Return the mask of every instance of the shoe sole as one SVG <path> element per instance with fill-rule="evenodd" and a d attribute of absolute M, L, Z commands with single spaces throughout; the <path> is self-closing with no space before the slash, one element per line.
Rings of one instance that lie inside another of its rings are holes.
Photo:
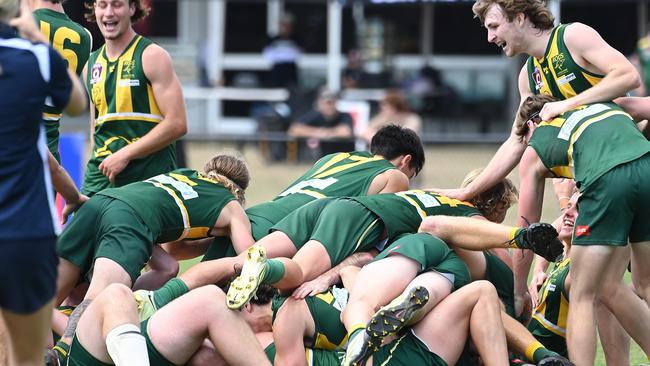
<path fill-rule="evenodd" d="M 396 333 L 406 326 L 416 313 L 420 309 L 426 304 L 429 298 L 428 292 L 424 287 L 418 286 L 409 291 L 406 295 L 400 296 L 387 305 L 381 308 L 370 320 L 367 326 L 366 330 L 371 337 L 383 341 L 383 338 Z"/>
<path fill-rule="evenodd" d="M 542 256 L 549 261 L 556 262 L 562 255 L 563 251 L 563 247 L 557 237 L 558 235 L 556 229 L 550 230 L 548 226 L 537 223 L 533 223 L 528 228 L 528 241 L 531 248 L 537 254 Z M 553 245 L 557 246 L 558 256 L 553 256 L 556 258 L 550 258 L 551 253 L 537 253 L 537 248 L 543 246 L 548 247 Z"/>
<path fill-rule="evenodd" d="M 264 247 L 258 246 L 253 246 L 247 251 L 247 255 L 243 265 L 241 274 L 234 280 L 233 280 L 227 293 L 226 301 L 228 308 L 235 310 L 239 310 L 245 306 L 255 294 L 261 282 L 267 258 Z"/>
<path fill-rule="evenodd" d="M 363 344 L 361 348 L 354 354 L 349 354 L 346 352 L 345 358 L 342 364 L 344 366 L 360 366 L 364 365 L 366 360 L 374 353 L 378 351 L 382 341 L 382 339 L 374 338 L 365 330 L 362 330 L 367 338 L 363 340 Z"/>

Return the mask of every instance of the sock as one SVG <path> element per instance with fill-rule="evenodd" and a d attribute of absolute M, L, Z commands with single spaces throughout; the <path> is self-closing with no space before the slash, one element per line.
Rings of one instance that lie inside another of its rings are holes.
<path fill-rule="evenodd" d="M 60 360 L 62 359 L 66 359 L 68 356 L 70 348 L 70 346 L 63 342 L 59 341 L 54 345 L 53 350 L 55 350 L 56 351 L 58 355 Z"/>
<path fill-rule="evenodd" d="M 266 263 L 267 268 L 261 283 L 272 284 L 276 283 L 284 277 L 285 271 L 285 267 L 283 263 L 279 260 L 275 259 L 269 259 Z"/>
<path fill-rule="evenodd" d="M 158 290 L 154 291 L 153 296 L 154 305 L 159 309 L 173 300 L 183 295 L 189 291 L 187 286 L 181 279 L 175 278 L 169 281 Z"/>
<path fill-rule="evenodd" d="M 551 351 L 546 348 L 539 342 L 535 341 L 528 345 L 525 352 L 525 356 L 531 361 L 537 363 L 541 361 L 544 357 L 559 355 L 555 352 Z"/>
<path fill-rule="evenodd" d="M 356 324 L 358 325 L 354 325 L 348 333 L 346 337 L 347 338 L 346 342 L 350 342 L 349 341 L 357 332 L 361 331 L 365 331 L 366 325 L 367 324 Z"/>
<path fill-rule="evenodd" d="M 111 358 L 116 366 L 149 366 L 149 361 L 148 357 L 146 341 L 144 337 L 140 332 L 140 328 L 134 324 L 126 323 L 113 328 L 106 336 L 106 344 L 108 352 Z"/>
<path fill-rule="evenodd" d="M 525 248 L 525 246 L 520 242 L 523 237 L 523 236 L 518 235 L 524 230 L 526 229 L 523 228 L 513 228 L 510 233 L 509 238 L 510 248 Z"/>

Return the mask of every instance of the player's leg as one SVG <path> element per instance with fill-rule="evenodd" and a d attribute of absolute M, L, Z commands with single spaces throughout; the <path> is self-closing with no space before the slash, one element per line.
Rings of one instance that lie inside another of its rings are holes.
<path fill-rule="evenodd" d="M 154 245 L 151 256 L 147 263 L 148 270 L 141 275 L 135 282 L 133 286 L 135 290 L 139 289 L 154 290 L 159 288 L 167 282 L 178 275 L 179 269 L 179 264 L 177 260 L 168 253 L 159 245 Z"/>
<path fill-rule="evenodd" d="M 417 324 L 412 327 L 416 336 L 427 345 L 430 351 L 438 355 L 450 365 L 455 364 L 463 349 L 467 336 L 471 337 L 481 356 L 482 361 L 487 365 L 503 365 L 508 364 L 508 355 L 504 330 L 500 315 L 501 308 L 495 287 L 486 281 L 476 281 L 461 288 L 443 300 Z"/>
<path fill-rule="evenodd" d="M 273 327 L 273 336 L 275 343 L 276 350 L 274 364 L 281 365 L 306 365 L 305 350 L 305 338 L 312 336 L 315 332 L 315 325 L 314 320 L 304 299 L 298 300 L 289 297 L 279 309 L 274 320 Z"/>
<path fill-rule="evenodd" d="M 650 269 L 648 265 L 650 262 L 650 241 L 646 241 L 631 244 L 632 251 L 631 260 L 632 278 L 636 292 L 650 305 Z"/>
<path fill-rule="evenodd" d="M 38 310 L 29 314 L 21 314 L 10 311 L 6 309 L 1 309 L 0 314 L 8 332 L 7 340 L 9 341 L 9 353 L 10 365 L 39 366 L 43 364 L 43 357 L 42 350 L 45 349 L 48 333 L 50 329 L 53 301 L 50 301 L 43 306 Z"/>
<path fill-rule="evenodd" d="M 611 311 L 603 304 L 599 302 L 596 309 L 598 332 L 605 356 L 606 364 L 613 366 L 625 366 L 630 365 L 630 338 Z"/>
<path fill-rule="evenodd" d="M 163 358 L 174 364 L 185 364 L 202 344 L 204 339 L 208 337 L 229 365 L 268 365 L 269 363 L 264 353 L 250 328 L 237 312 L 231 310 L 226 307 L 225 294 L 215 286 L 204 286 L 180 297 L 158 311 L 149 319 L 147 332 L 152 345 Z"/>
<path fill-rule="evenodd" d="M 93 300 L 81 317 L 76 331 L 75 338 L 70 349 L 71 361 L 83 361 L 75 359 L 75 355 L 87 353 L 97 360 L 106 363 L 114 363 L 118 366 L 127 365 L 149 365 L 146 342 L 144 337 L 140 332 L 140 327 L 132 292 L 127 286 L 120 284 L 110 284 Z M 77 351 L 82 347 L 86 352 Z"/>
<path fill-rule="evenodd" d="M 508 349 L 519 355 L 525 356 L 530 362 L 538 363 L 547 358 L 552 357 L 556 360 L 554 365 L 559 365 L 561 364 L 570 365 L 567 359 L 557 353 L 546 348 L 542 343 L 538 341 L 524 325 L 503 311 L 502 310 L 501 317 L 505 332 Z"/>

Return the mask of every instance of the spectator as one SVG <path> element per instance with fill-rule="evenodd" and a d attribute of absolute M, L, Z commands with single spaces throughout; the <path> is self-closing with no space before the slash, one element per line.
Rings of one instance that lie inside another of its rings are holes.
<path fill-rule="evenodd" d="M 317 158 L 334 152 L 354 150 L 353 132 L 353 126 L 352 117 L 346 113 L 339 112 L 336 107 L 336 103 L 338 99 L 338 94 L 326 88 L 322 88 L 319 92 L 314 109 L 306 113 L 291 124 L 287 134 L 293 137 L 306 139 L 306 146 L 302 141 L 299 150 L 307 150 L 311 158 Z"/>
<path fill-rule="evenodd" d="M 385 126 L 391 124 L 396 124 L 414 131 L 419 134 L 422 128 L 422 122 L 420 117 L 411 111 L 402 93 L 396 90 L 389 90 L 380 103 L 380 112 L 370 120 L 368 128 L 362 132 L 360 137 L 369 143 L 376 132 L 376 131 Z"/>
<path fill-rule="evenodd" d="M 361 54 L 359 50 L 355 49 L 350 49 L 347 54 L 347 64 L 343 71 L 342 80 L 342 84 L 344 89 L 359 88 L 362 79 L 363 73 L 361 58 Z"/>
<path fill-rule="evenodd" d="M 263 56 L 272 64 L 268 82 L 268 87 L 280 87 L 291 88 L 298 85 L 298 76 L 297 61 L 301 52 L 299 45 L 292 36 L 294 18 L 291 14 L 285 13 L 280 20 L 279 33 L 271 38 L 263 51 Z"/>

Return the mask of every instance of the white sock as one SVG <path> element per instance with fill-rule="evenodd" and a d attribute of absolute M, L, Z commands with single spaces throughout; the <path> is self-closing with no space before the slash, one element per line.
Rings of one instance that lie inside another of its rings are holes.
<path fill-rule="evenodd" d="M 116 366 L 149 366 L 149 362 L 145 337 L 140 332 L 140 328 L 133 324 L 127 323 L 114 328 L 106 335 L 106 344 L 108 352 Z"/>

